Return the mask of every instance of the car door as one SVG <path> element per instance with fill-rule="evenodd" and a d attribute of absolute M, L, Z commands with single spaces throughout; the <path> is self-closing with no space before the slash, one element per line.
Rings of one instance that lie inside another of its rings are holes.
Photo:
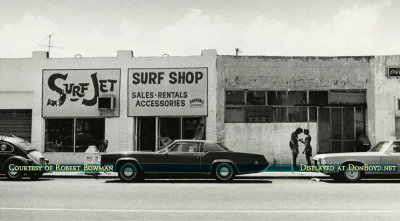
<path fill-rule="evenodd" d="M 165 155 L 165 164 L 166 172 L 174 172 L 191 173 L 200 172 L 200 163 L 201 159 L 200 154 L 200 147 L 201 143 L 199 142 L 181 141 L 183 142 L 176 142 L 173 146 L 168 149 L 168 151 Z"/>
<path fill-rule="evenodd" d="M 3 141 L 0 141 L 0 169 L 3 169 L 5 161 L 10 157 L 16 155 L 12 152 L 14 151 L 14 147 L 10 144 Z"/>
<path fill-rule="evenodd" d="M 400 142 L 393 142 L 388 149 L 381 158 L 381 163 L 383 167 L 390 165 L 394 165 L 396 166 L 396 170 L 395 171 L 391 171 L 387 169 L 384 169 L 384 174 L 400 174 L 399 168 L 400 164 Z"/>

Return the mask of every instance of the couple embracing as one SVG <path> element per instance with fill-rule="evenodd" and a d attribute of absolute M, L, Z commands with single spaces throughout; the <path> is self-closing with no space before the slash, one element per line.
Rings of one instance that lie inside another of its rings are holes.
<path fill-rule="evenodd" d="M 297 128 L 291 135 L 291 137 L 289 145 L 292 153 L 293 163 L 293 169 L 298 168 L 296 164 L 296 161 L 299 150 L 298 146 L 299 146 L 298 142 L 304 143 L 305 147 L 302 153 L 305 154 L 308 166 L 311 166 L 311 162 L 310 157 L 312 156 L 311 137 L 309 134 L 309 130 L 305 128 L 303 132 L 303 128 Z M 298 135 L 302 133 L 304 132 L 305 135 L 305 139 L 304 140 L 299 138 Z"/>

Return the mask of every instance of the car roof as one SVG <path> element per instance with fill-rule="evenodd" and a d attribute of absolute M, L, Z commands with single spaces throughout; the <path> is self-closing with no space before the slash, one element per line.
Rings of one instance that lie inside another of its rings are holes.
<path fill-rule="evenodd" d="M 0 135 L 0 141 L 4 141 L 12 143 L 22 140 L 23 139 L 18 137 L 12 136 L 10 136 Z"/>

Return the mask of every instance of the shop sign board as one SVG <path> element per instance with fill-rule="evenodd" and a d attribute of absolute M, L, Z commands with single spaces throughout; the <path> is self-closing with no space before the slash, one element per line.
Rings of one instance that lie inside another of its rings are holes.
<path fill-rule="evenodd" d="M 121 69 L 47 69 L 43 70 L 42 87 L 42 117 L 86 117 L 119 116 L 120 78 Z M 114 102 L 115 100 L 115 108 L 109 110 L 99 109 L 98 102 L 98 97 L 111 97 Z"/>
<path fill-rule="evenodd" d="M 390 77 L 400 77 L 400 67 L 388 67 L 387 70 L 387 76 Z"/>
<path fill-rule="evenodd" d="M 128 70 L 128 116 L 207 116 L 208 99 L 207 95 L 208 89 L 208 68 L 149 68 L 139 69 L 133 68 Z"/>

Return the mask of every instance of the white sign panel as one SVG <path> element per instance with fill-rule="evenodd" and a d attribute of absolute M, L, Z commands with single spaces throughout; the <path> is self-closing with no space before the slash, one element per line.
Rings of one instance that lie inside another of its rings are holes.
<path fill-rule="evenodd" d="M 128 116 L 207 116 L 207 110 L 208 72 L 207 68 L 178 68 L 158 69 L 128 69 Z"/>
<path fill-rule="evenodd" d="M 43 117 L 90 117 L 113 116 L 119 116 L 119 104 L 120 82 L 120 69 L 82 69 L 78 70 L 43 70 L 43 76 L 42 89 L 43 93 L 42 104 L 42 113 Z M 115 103 L 112 109 L 99 109 L 98 102 L 98 97 L 110 97 L 113 102 Z"/>

